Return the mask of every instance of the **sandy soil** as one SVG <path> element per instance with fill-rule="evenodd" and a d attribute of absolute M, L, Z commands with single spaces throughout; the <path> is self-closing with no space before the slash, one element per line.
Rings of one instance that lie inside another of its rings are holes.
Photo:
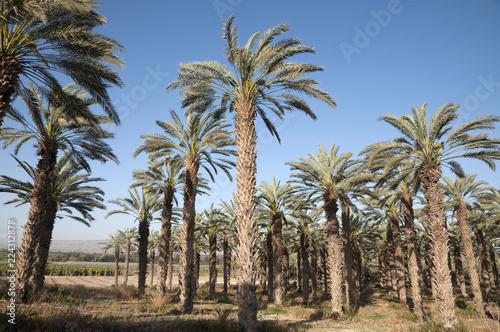
<path fill-rule="evenodd" d="M 114 284 L 114 276 L 45 276 L 45 286 L 66 285 L 82 285 L 91 288 L 97 288 L 108 287 Z M 138 275 L 133 275 L 128 277 L 128 285 L 137 285 L 138 281 Z M 201 276 L 199 281 L 200 285 L 205 283 L 209 280 L 208 276 Z M 177 287 L 178 283 L 178 276 L 174 274 L 172 283 L 173 287 Z M 119 276 L 119 285 L 123 284 L 124 280 L 124 276 Z M 223 281 L 222 277 L 217 278 L 217 284 L 222 285 Z M 147 285 L 149 285 L 150 279 L 148 275 L 146 282 Z M 153 282 L 155 284 L 157 280 L 156 277 Z M 231 280 L 232 285 L 235 281 Z"/>

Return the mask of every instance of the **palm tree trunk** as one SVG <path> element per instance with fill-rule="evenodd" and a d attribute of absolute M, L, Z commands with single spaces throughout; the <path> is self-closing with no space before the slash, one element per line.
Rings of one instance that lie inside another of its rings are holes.
<path fill-rule="evenodd" d="M 36 250 L 37 255 L 36 260 L 34 264 L 34 273 L 33 278 L 34 290 L 34 294 L 38 294 L 42 290 L 44 283 L 46 266 L 50 248 L 57 210 L 57 205 L 53 203 L 51 206 L 50 210 L 46 211 L 46 215 L 47 219 L 45 221 L 44 226 L 41 231 L 39 241 Z"/>
<path fill-rule="evenodd" d="M 328 247 L 328 258 L 330 270 L 330 280 L 332 308 L 332 318 L 336 320 L 342 315 L 342 253 L 339 235 L 339 223 L 336 214 L 338 210 L 337 202 L 338 196 L 334 193 L 325 193 L 323 198 L 324 200 L 324 207 L 326 218 L 326 228 Z"/>
<path fill-rule="evenodd" d="M 463 248 L 467 262 L 471 286 L 474 298 L 475 308 L 476 312 L 483 317 L 485 313 L 484 310 L 483 300 L 481 292 L 479 276 L 476 265 L 476 261 L 473 250 L 473 246 L 471 238 L 471 233 L 469 225 L 467 218 L 467 207 L 465 202 L 461 202 L 460 206 L 456 210 L 458 224 L 459 224 Z"/>
<path fill-rule="evenodd" d="M 227 234 L 224 234 L 223 239 L 223 292 L 226 293 L 228 292 L 229 272 L 230 266 L 230 261 L 231 257 L 229 247 L 229 242 Z"/>
<path fill-rule="evenodd" d="M 396 300 L 398 299 L 397 284 L 397 276 L 395 260 L 394 253 L 394 243 L 393 230 L 391 224 L 387 228 L 387 254 L 389 273 L 389 293 L 390 297 Z"/>
<path fill-rule="evenodd" d="M 174 251 L 172 247 L 169 248 L 168 263 L 168 267 L 167 280 L 166 282 L 167 286 L 166 286 L 168 291 L 171 291 L 172 289 L 173 275 L 173 253 Z"/>
<path fill-rule="evenodd" d="M 184 199 L 183 218 L 183 222 L 181 240 L 181 252 L 179 265 L 180 287 L 180 311 L 185 314 L 190 314 L 193 309 L 193 301 L 195 293 L 194 286 L 196 281 L 194 274 L 195 270 L 194 261 L 194 246 L 195 216 L 196 212 L 195 207 L 198 179 L 197 175 L 199 168 L 199 161 L 186 158 L 185 163 Z"/>
<path fill-rule="evenodd" d="M 408 254 L 408 261 L 410 280 L 412 294 L 413 310 L 416 318 L 418 322 L 423 322 L 424 316 L 422 302 L 421 289 L 420 285 L 421 281 L 421 276 L 420 265 L 418 264 L 418 260 L 417 249 L 418 251 L 416 236 L 414 226 L 414 214 L 412 198 L 411 194 L 407 191 L 403 191 L 401 197 L 401 201 L 403 209 L 403 215 L 405 222 L 405 231 Z"/>
<path fill-rule="evenodd" d="M 267 292 L 267 259 L 266 255 L 263 250 L 260 256 L 260 285 L 262 289 L 262 292 L 265 293 Z"/>
<path fill-rule="evenodd" d="M 115 270 L 114 273 L 115 283 L 115 287 L 118 287 L 119 266 L 119 260 L 120 248 L 116 247 L 114 253 Z"/>
<path fill-rule="evenodd" d="M 10 107 L 11 103 L 13 99 L 15 82 L 18 80 L 19 75 L 21 72 L 21 66 L 18 61 L 14 56 L 7 54 L 9 52 L 0 52 L 0 62 L 2 65 L 0 68 L 0 128 L 2 128 L 3 123 L 3 119 L 7 113 Z"/>
<path fill-rule="evenodd" d="M 344 264 L 345 274 L 344 274 L 346 294 L 346 304 L 350 312 L 354 312 L 356 308 L 357 302 L 357 298 L 355 288 L 356 288 L 355 284 L 353 266 L 353 258 L 351 233 L 350 216 L 350 209 L 348 205 L 343 202 L 341 204 L 341 217 L 343 232 L 344 260 Z"/>
<path fill-rule="evenodd" d="M 285 244 L 283 247 L 283 290 L 284 294 L 286 294 L 289 284 L 289 275 L 290 271 L 289 258 L 289 253 L 288 249 Z"/>
<path fill-rule="evenodd" d="M 301 245 L 302 267 L 302 283 L 303 289 L 302 294 L 303 300 L 303 304 L 307 306 L 309 303 L 309 284 L 310 274 L 309 276 L 310 269 L 308 256 L 309 252 L 309 238 L 307 233 L 303 232 L 300 237 Z"/>
<path fill-rule="evenodd" d="M 155 254 L 155 248 L 152 246 L 151 245 L 150 252 L 150 264 L 149 262 L 150 270 L 150 287 L 153 287 L 154 279 L 154 272 Z"/>
<path fill-rule="evenodd" d="M 311 259 L 311 278 L 310 276 L 312 287 L 312 293 L 313 301 L 317 300 L 318 295 L 317 288 L 318 266 L 317 259 L 317 253 L 315 245 L 312 242 L 309 248 L 309 251 Z"/>
<path fill-rule="evenodd" d="M 492 270 L 495 289 L 499 288 L 499 274 L 497 266 L 495 259 L 495 254 L 492 247 L 490 246 L 489 250 L 491 263 Z"/>
<path fill-rule="evenodd" d="M 426 265 L 425 272 L 425 282 L 427 290 L 430 288 L 431 289 L 431 293 L 434 298 L 436 297 L 436 294 L 434 286 L 435 282 L 433 280 L 434 276 L 433 275 L 433 265 L 431 257 L 432 255 L 432 248 L 431 243 L 430 236 L 427 236 L 425 240 L 425 267 Z"/>
<path fill-rule="evenodd" d="M 210 249 L 209 268 L 209 277 L 210 281 L 209 286 L 209 299 L 213 300 L 214 298 L 215 300 L 216 290 L 217 273 L 216 264 L 216 246 L 217 240 L 216 242 L 217 235 L 216 231 L 211 231 L 209 234 L 209 245 Z"/>
<path fill-rule="evenodd" d="M 258 233 L 255 217 L 256 177 L 256 162 L 257 154 L 255 150 L 257 138 L 254 121 L 256 116 L 256 110 L 252 102 L 241 98 L 233 105 L 236 111 L 235 120 L 235 135 L 237 147 L 237 164 L 236 168 L 237 198 L 236 219 L 238 219 L 236 237 L 239 241 L 236 247 L 236 258 L 238 269 L 238 288 L 237 292 L 239 331 L 257 331 L 257 314 L 258 304 L 254 288 L 256 276 L 256 255 L 255 250 Z"/>
<path fill-rule="evenodd" d="M 402 246 L 401 241 L 401 235 L 399 225 L 399 218 L 396 214 L 391 214 L 389 218 L 391 222 L 391 225 L 393 234 L 395 262 L 397 282 L 397 289 L 399 302 L 403 304 L 407 303 L 406 293 L 405 278 L 405 266 L 404 262 Z"/>
<path fill-rule="evenodd" d="M 51 205 L 49 192 L 51 187 L 53 173 L 57 160 L 57 146 L 54 144 L 45 144 L 40 146 L 39 145 L 41 157 L 37 165 L 35 172 L 33 187 L 30 197 L 30 209 L 28 213 L 28 219 L 25 225 L 21 245 L 17 252 L 18 257 L 16 271 L 16 283 L 17 289 L 16 296 L 18 303 L 26 301 L 27 297 L 28 285 L 32 272 L 33 265 L 35 260 L 35 249 L 38 243 L 41 232 L 44 226 L 45 212 L 49 210 Z"/>
<path fill-rule="evenodd" d="M 460 246 L 457 240 L 457 242 L 454 247 L 454 253 L 455 269 L 455 273 L 457 281 L 457 284 L 460 288 L 461 294 L 465 297 L 469 296 L 467 294 L 465 280 L 462 261 L 460 249 Z"/>
<path fill-rule="evenodd" d="M 284 284 L 283 267 L 283 256 L 282 233 L 282 221 L 281 214 L 277 214 L 272 217 L 272 240 L 273 262 L 273 288 L 274 294 L 273 299 L 275 304 L 282 304 L 283 300 L 283 288 Z"/>
<path fill-rule="evenodd" d="M 131 246 L 131 239 L 127 239 L 125 257 L 124 276 L 124 281 L 123 285 L 126 286 L 127 286 L 128 281 L 129 269 L 130 258 Z"/>
<path fill-rule="evenodd" d="M 197 246 L 197 242 L 195 239 L 194 252 L 194 262 L 193 283 L 193 300 L 196 295 L 197 295 L 197 291 L 199 287 L 200 266 L 201 262 L 201 253 Z"/>
<path fill-rule="evenodd" d="M 480 228 L 476 228 L 475 232 L 478 249 L 480 259 L 481 263 L 481 278 L 483 282 L 486 292 L 486 302 L 489 302 L 491 298 L 491 289 L 489 269 L 490 266 L 486 250 L 486 245 L 482 231 Z M 469 272 L 471 270 L 469 267 Z"/>
<path fill-rule="evenodd" d="M 428 216 L 428 225 L 430 232 L 432 252 L 433 272 L 435 284 L 434 285 L 436 293 L 436 302 L 440 319 L 445 328 L 451 328 L 456 321 L 454 305 L 454 300 L 450 269 L 448 265 L 449 252 L 448 237 L 448 231 L 445 226 L 445 219 L 443 205 L 443 195 L 438 183 L 441 177 L 441 169 L 439 164 L 431 165 L 426 165 L 422 166 L 419 172 L 419 176 L 422 183 L 426 204 L 425 208 Z"/>
<path fill-rule="evenodd" d="M 327 250 L 322 246 L 320 247 L 320 252 L 322 264 L 323 280 L 324 291 L 324 295 L 327 296 L 328 292 L 328 278 L 327 259 L 327 255 L 326 257 Z"/>
<path fill-rule="evenodd" d="M 268 274 L 267 275 L 267 284 L 268 292 L 267 290 L 268 298 L 268 303 L 270 303 L 274 302 L 274 255 L 272 245 L 272 231 L 268 232 L 266 237 L 267 251 Z"/>
<path fill-rule="evenodd" d="M 147 272 L 148 250 L 149 222 L 145 220 L 141 220 L 139 223 L 139 247 L 138 251 L 139 261 L 138 290 L 139 298 L 145 294 L 146 276 Z"/>
<path fill-rule="evenodd" d="M 301 245 L 303 244 L 300 244 L 300 245 L 297 252 L 297 272 L 298 286 L 297 293 L 302 293 L 303 289 L 302 288 L 302 280 L 301 255 Z M 301 241 L 303 240 L 299 240 Z M 301 243 L 303 242 L 299 242 Z"/>
<path fill-rule="evenodd" d="M 170 250 L 169 248 L 171 233 L 172 202 L 173 200 L 173 190 L 165 188 L 163 193 L 162 208 L 162 215 L 161 220 L 162 224 L 161 229 L 161 236 L 159 248 L 159 259 L 158 257 L 159 275 L 158 286 L 157 291 L 164 295 L 166 291 L 166 283 L 168 268 L 167 262 L 168 264 Z"/>

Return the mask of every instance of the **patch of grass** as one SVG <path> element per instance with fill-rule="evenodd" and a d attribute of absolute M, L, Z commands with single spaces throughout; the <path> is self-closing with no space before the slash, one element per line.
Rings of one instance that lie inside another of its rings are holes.
<path fill-rule="evenodd" d="M 272 307 L 265 310 L 262 310 L 261 313 L 265 315 L 282 314 L 287 314 L 288 312 L 284 310 L 277 308 Z"/>
<path fill-rule="evenodd" d="M 435 322 L 434 320 L 428 320 L 421 326 L 420 331 L 421 332 L 440 332 L 444 331 L 451 332 L 467 332 L 470 330 L 462 323 L 464 322 L 459 322 L 454 326 L 450 329 L 445 329 L 442 323 Z"/>

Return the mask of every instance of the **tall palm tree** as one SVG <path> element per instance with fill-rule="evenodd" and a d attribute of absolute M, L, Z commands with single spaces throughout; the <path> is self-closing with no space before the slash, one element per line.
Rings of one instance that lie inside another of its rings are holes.
<path fill-rule="evenodd" d="M 125 255 L 124 276 L 124 280 L 123 285 L 127 287 L 128 281 L 129 271 L 130 255 L 133 249 L 137 248 L 136 242 L 138 238 L 137 226 L 130 228 L 126 228 L 123 230 L 119 230 L 119 231 L 125 242 Z"/>
<path fill-rule="evenodd" d="M 150 287 L 153 287 L 154 277 L 154 267 L 155 261 L 156 251 L 159 247 L 161 239 L 161 235 L 159 231 L 155 231 L 150 233 L 148 241 L 149 242 L 150 262 L 150 283 Z"/>
<path fill-rule="evenodd" d="M 181 244 L 181 257 L 179 266 L 181 297 L 181 312 L 190 313 L 193 307 L 194 290 L 192 286 L 194 278 L 194 254 L 193 250 L 195 218 L 196 212 L 195 208 L 196 196 L 199 192 L 199 177 L 198 173 L 201 167 L 208 173 L 212 180 L 214 180 L 213 173 L 220 169 L 232 180 L 229 170 L 235 163 L 226 158 L 235 155 L 233 148 L 235 140 L 230 137 L 232 132 L 228 130 L 229 124 L 226 120 L 207 115 L 195 114 L 187 116 L 187 126 L 184 125 L 178 115 L 172 110 L 170 114 L 174 122 L 156 121 L 157 125 L 163 130 L 164 134 L 149 133 L 141 135 L 145 143 L 135 150 L 134 155 L 144 152 L 155 154 L 170 154 L 183 160 L 185 169 L 184 186 L 183 229 Z"/>
<path fill-rule="evenodd" d="M 159 270 L 159 278 L 157 291 L 164 295 L 166 291 L 166 283 L 168 267 L 169 246 L 171 233 L 171 227 L 174 216 L 173 203 L 177 203 L 175 193 L 181 190 L 181 185 L 183 181 L 182 170 L 182 159 L 168 158 L 163 158 L 158 161 L 148 160 L 149 165 L 148 169 L 134 170 L 133 177 L 136 180 L 132 186 L 144 186 L 158 194 L 162 193 L 161 240 L 159 247 L 159 256 L 158 260 Z"/>
<path fill-rule="evenodd" d="M 42 228 L 36 249 L 36 260 L 34 264 L 34 275 L 33 280 L 35 293 L 40 291 L 43 288 L 46 265 L 52 238 L 52 234 L 56 218 L 63 218 L 62 213 L 68 213 L 66 216 L 78 221 L 90 227 L 89 222 L 93 221 L 94 219 L 91 213 L 94 208 L 106 209 L 102 203 L 104 192 L 97 187 L 88 184 L 92 182 L 105 181 L 101 178 L 91 178 L 88 173 L 81 173 L 84 167 L 73 160 L 69 151 L 58 159 L 54 172 L 50 192 L 49 190 L 51 208 L 45 214 L 45 223 L 47 227 Z M 0 176 L 0 192 L 6 192 L 16 194 L 17 198 L 6 201 L 5 204 L 17 203 L 18 206 L 29 203 L 29 196 L 33 189 L 33 183 L 35 178 L 36 170 L 26 162 L 22 162 L 14 157 L 18 162 L 18 164 L 30 176 L 30 181 L 22 181 L 6 176 Z M 73 215 L 73 211 L 77 212 L 82 216 Z"/>
<path fill-rule="evenodd" d="M 476 259 L 473 250 L 473 246 L 471 236 L 471 232 L 467 216 L 467 210 L 478 196 L 485 193 L 488 188 L 484 187 L 487 183 L 484 181 L 475 181 L 477 174 L 470 174 L 462 178 L 458 178 L 454 181 L 444 175 L 442 179 L 444 183 L 441 187 L 450 204 L 453 206 L 459 226 L 461 235 L 461 241 L 467 262 L 472 291 L 474 297 L 475 309 L 479 314 L 484 316 L 483 298 L 481 293 L 479 276 L 476 265 Z"/>
<path fill-rule="evenodd" d="M 183 95 L 182 103 L 191 112 L 203 112 L 216 109 L 218 113 L 229 111 L 235 111 L 235 135 L 237 143 L 237 218 L 238 222 L 236 258 L 240 269 L 238 294 L 239 324 L 241 330 L 256 330 L 257 300 L 254 288 L 256 276 L 256 260 L 255 249 L 258 233 L 255 217 L 256 175 L 256 144 L 257 138 L 254 121 L 258 114 L 272 134 L 278 137 L 277 131 L 268 117 L 266 110 L 274 113 L 281 119 L 286 111 L 299 110 L 315 119 L 315 116 L 306 102 L 296 94 L 301 93 L 323 101 L 333 108 L 336 104 L 331 96 L 318 88 L 319 82 L 305 75 L 321 71 L 322 67 L 306 63 L 286 61 L 294 55 L 316 53 L 314 48 L 304 45 L 296 38 L 290 38 L 274 43 L 275 39 L 291 28 L 284 23 L 269 29 L 265 33 L 257 32 L 253 33 L 244 47 L 239 47 L 237 26 L 233 26 L 234 17 L 232 15 L 223 26 L 226 59 L 231 69 L 214 61 L 206 61 L 181 64 L 177 79 L 167 86 L 167 90 L 179 89 Z"/>
<path fill-rule="evenodd" d="M 125 242 L 123 236 L 118 230 L 115 235 L 111 234 L 108 235 L 109 239 L 104 242 L 99 244 L 105 245 L 101 248 L 104 252 L 103 255 L 105 255 L 108 250 L 112 249 L 114 253 L 115 270 L 114 272 L 115 282 L 115 286 L 118 287 L 119 265 L 119 257 L 120 253 L 122 253 Z"/>
<path fill-rule="evenodd" d="M 98 2 L 89 0 L 82 1 L 72 0 L 25 1 L 5 0 L 0 3 L 0 61 L 2 65 L 0 72 L 0 128 L 14 98 L 19 95 L 24 96 L 31 95 L 22 82 L 24 78 L 40 87 L 49 87 L 65 98 L 62 89 L 54 74 L 62 74 L 70 78 L 91 94 L 115 123 L 119 123 L 119 118 L 107 92 L 108 86 L 123 86 L 120 77 L 107 65 L 115 65 L 123 68 L 124 62 L 114 52 L 123 51 L 124 47 L 116 41 L 95 31 L 96 28 L 104 26 L 106 18 L 96 12 Z"/>
<path fill-rule="evenodd" d="M 339 146 L 332 144 L 327 152 L 324 146 L 320 144 L 318 154 L 309 153 L 307 158 L 303 157 L 299 157 L 299 161 L 291 162 L 287 162 L 293 172 L 290 176 L 297 185 L 298 189 L 308 194 L 308 199 L 313 200 L 322 201 L 326 219 L 326 227 L 328 247 L 328 254 L 330 274 L 332 305 L 332 318 L 337 319 L 342 315 L 342 248 L 339 236 L 339 222 L 337 218 L 338 204 L 338 200 L 340 192 L 339 187 L 346 179 L 350 175 L 349 171 L 356 162 L 351 159 L 352 153 L 348 151 L 338 155 Z"/>
<path fill-rule="evenodd" d="M 257 188 L 260 193 L 257 197 L 257 204 L 260 206 L 267 218 L 271 219 L 271 229 L 273 261 L 272 260 L 273 272 L 273 299 L 276 304 L 282 304 L 285 290 L 283 264 L 283 238 L 282 233 L 283 221 L 285 218 L 285 212 L 292 201 L 293 194 L 292 189 L 290 184 L 286 183 L 282 185 L 273 176 L 271 183 L 265 181 Z"/>
<path fill-rule="evenodd" d="M 462 124 L 454 129 L 451 123 L 458 118 L 459 104 L 448 103 L 438 108 L 432 117 L 428 120 L 426 112 L 427 105 L 424 103 L 420 108 L 416 107 L 411 108 L 413 113 L 400 116 L 388 114 L 381 116 L 380 119 L 392 125 L 403 135 L 391 141 L 376 143 L 365 148 L 362 152 L 371 154 L 373 159 L 380 153 L 393 153 L 385 166 L 385 170 L 396 167 L 406 161 L 410 160 L 415 162 L 415 169 L 421 181 L 426 202 L 425 208 L 428 218 L 433 253 L 432 258 L 435 275 L 436 301 L 440 319 L 445 328 L 450 328 L 455 322 L 454 299 L 450 271 L 448 264 L 449 247 L 448 242 L 448 232 L 445 226 L 445 219 L 443 207 L 443 194 L 438 184 L 441 177 L 443 165 L 459 175 L 463 175 L 463 171 L 455 159 L 462 158 L 469 158 L 478 159 L 484 162 L 491 168 L 495 169 L 495 160 L 500 159 L 500 139 L 493 139 L 484 131 L 494 129 L 496 122 L 500 121 L 500 117 L 492 116 L 482 116 Z M 478 130 L 482 132 L 473 134 Z"/>
<path fill-rule="evenodd" d="M 45 222 L 44 214 L 51 208 L 50 195 L 53 174 L 57 161 L 57 155 L 59 151 L 63 150 L 71 151 L 72 158 L 80 163 L 86 170 L 91 171 L 87 160 L 97 160 L 104 162 L 110 160 L 119 162 L 104 139 L 113 138 L 113 134 L 102 129 L 100 125 L 104 123 L 109 123 L 109 118 L 98 116 L 92 113 L 91 105 L 95 102 L 83 91 L 71 83 L 63 89 L 67 96 L 63 99 L 53 91 L 49 91 L 48 105 L 45 104 L 44 94 L 31 85 L 22 97 L 30 113 L 31 121 L 13 109 L 7 116 L 24 128 L 3 128 L 0 138 L 5 148 L 15 143 L 14 151 L 16 155 L 25 142 L 34 142 L 37 154 L 39 158 L 36 168 L 32 192 L 30 196 L 30 208 L 27 222 L 24 228 L 22 244 L 18 251 L 18 261 L 16 270 L 17 288 L 16 296 L 21 301 L 26 300 L 26 291 L 31 274 L 35 256 L 34 252 L 42 229 L 49 227 Z"/>
<path fill-rule="evenodd" d="M 139 243 L 139 247 L 138 251 L 139 255 L 139 267 L 138 290 L 139 296 L 143 296 L 145 292 L 148 254 L 147 250 L 148 246 L 149 228 L 151 222 L 156 218 L 157 213 L 161 208 L 161 200 L 159 200 L 158 196 L 142 187 L 141 194 L 134 188 L 130 189 L 129 192 L 130 197 L 124 198 L 120 197 L 109 201 L 109 203 L 115 204 L 122 208 L 121 210 L 114 210 L 110 211 L 106 214 L 105 218 L 115 214 L 125 214 L 134 218 L 134 221 L 137 221 L 139 225 L 138 230 L 139 235 L 138 239 Z"/>

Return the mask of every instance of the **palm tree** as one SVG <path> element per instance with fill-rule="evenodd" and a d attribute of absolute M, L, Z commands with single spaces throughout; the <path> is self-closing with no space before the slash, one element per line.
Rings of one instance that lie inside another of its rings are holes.
<path fill-rule="evenodd" d="M 177 79 L 167 86 L 167 90 L 179 89 L 183 95 L 182 104 L 188 108 L 189 112 L 203 112 L 216 109 L 218 114 L 228 111 L 235 111 L 235 135 L 237 143 L 237 217 L 238 221 L 236 259 L 240 268 L 238 293 L 239 325 L 241 330 L 256 330 L 257 300 L 254 288 L 256 276 L 256 260 L 255 249 L 258 233 L 255 217 L 256 177 L 256 161 L 257 155 L 255 150 L 257 137 L 254 122 L 257 115 L 261 117 L 272 134 L 278 137 L 277 131 L 265 113 L 268 109 L 282 119 L 286 111 L 299 110 L 310 116 L 316 118 L 306 101 L 296 95 L 302 93 L 325 102 L 333 108 L 336 104 L 331 96 L 318 88 L 319 82 L 304 75 L 324 70 L 319 66 L 306 63 L 286 61 L 295 55 L 315 53 L 315 49 L 304 45 L 297 38 L 289 38 L 273 44 L 274 40 L 289 29 L 288 25 L 283 23 L 270 29 L 262 34 L 258 32 L 252 34 L 245 46 L 239 48 L 237 27 L 232 25 L 235 17 L 231 16 L 224 25 L 223 30 L 226 58 L 232 70 L 214 61 L 193 62 L 181 65 Z"/>
<path fill-rule="evenodd" d="M 45 105 L 44 96 L 41 91 L 31 86 L 22 97 L 30 112 L 31 122 L 15 110 L 11 110 L 8 117 L 21 125 L 24 129 L 10 128 L 4 128 L 0 137 L 5 148 L 16 142 L 14 151 L 16 155 L 20 149 L 27 141 L 34 141 L 39 158 L 35 172 L 32 192 L 30 196 L 30 208 L 27 222 L 24 228 L 22 244 L 18 251 L 18 259 L 16 275 L 18 290 L 15 295 L 21 301 L 26 301 L 26 292 L 35 257 L 34 253 L 41 231 L 51 226 L 45 224 L 44 213 L 51 208 L 50 195 L 53 174 L 57 161 L 57 155 L 59 151 L 63 150 L 71 151 L 72 158 L 81 164 L 85 170 L 90 171 L 88 160 L 97 160 L 104 162 L 110 160 L 118 162 L 109 145 L 104 140 L 108 138 L 113 138 L 113 134 L 101 129 L 100 124 L 109 123 L 109 119 L 92 113 L 91 107 L 93 100 L 88 98 L 87 94 L 72 83 L 63 89 L 67 95 L 64 100 L 53 91 L 49 92 L 48 105 Z"/>
<path fill-rule="evenodd" d="M 389 114 L 383 115 L 380 119 L 390 124 L 404 135 L 388 142 L 376 143 L 365 148 L 361 153 L 369 153 L 373 159 L 380 153 L 384 154 L 391 153 L 391 158 L 387 162 L 384 169 L 388 170 L 396 167 L 409 160 L 415 162 L 415 169 L 421 181 L 426 202 L 425 208 L 428 218 L 433 253 L 432 258 L 435 274 L 436 301 L 440 318 L 446 328 L 450 328 L 455 322 L 454 299 L 450 271 L 448 264 L 449 247 L 448 242 L 448 232 L 445 226 L 445 217 L 443 207 L 443 194 L 438 184 L 442 173 L 442 166 L 448 167 L 459 176 L 464 174 L 456 159 L 461 158 L 472 158 L 484 161 L 490 168 L 495 169 L 494 161 L 500 158 L 500 140 L 490 138 L 488 133 L 484 132 L 476 134 L 470 133 L 479 130 L 493 130 L 496 122 L 500 121 L 500 117 L 492 116 L 482 116 L 467 122 L 453 129 L 452 122 L 458 118 L 459 105 L 450 103 L 444 105 L 437 109 L 434 115 L 428 120 L 426 112 L 427 107 L 425 103 L 420 108 L 412 107 L 413 114 L 398 116 Z"/>
<path fill-rule="evenodd" d="M 235 197 L 233 193 L 233 199 L 229 201 L 221 201 L 219 204 L 222 210 L 222 228 L 221 232 L 223 236 L 223 292 L 227 293 L 229 286 L 230 288 L 231 264 L 231 253 L 230 240 L 232 244 L 236 243 L 237 238 L 232 241 L 231 240 L 234 234 L 237 221 L 235 215 Z"/>
<path fill-rule="evenodd" d="M 215 174 L 219 168 L 232 180 L 229 170 L 235 163 L 225 158 L 235 154 L 233 148 L 235 142 L 231 137 L 231 131 L 228 130 L 229 124 L 226 120 L 215 118 L 209 115 L 202 116 L 201 114 L 188 115 L 186 128 L 178 115 L 172 110 L 171 115 L 173 122 L 157 121 L 157 124 L 166 134 L 145 134 L 140 136 L 145 140 L 144 144 L 137 148 L 133 155 L 143 152 L 160 155 L 171 154 L 183 160 L 185 169 L 184 186 L 183 231 L 181 242 L 181 257 L 179 266 L 181 297 L 181 312 L 190 313 L 193 307 L 194 290 L 192 286 L 194 278 L 194 254 L 193 250 L 195 218 L 196 212 L 195 208 L 196 196 L 199 192 L 199 169 L 203 168 L 214 181 L 212 170 Z"/>
<path fill-rule="evenodd" d="M 328 247 L 328 254 L 330 274 L 332 305 L 332 318 L 337 319 L 342 315 L 342 270 L 341 266 L 342 258 L 342 248 L 339 236 L 339 223 L 336 214 L 338 210 L 337 202 L 340 192 L 339 187 L 347 178 L 350 174 L 349 170 L 351 170 L 356 161 L 350 159 L 352 155 L 351 151 L 338 155 L 339 146 L 332 144 L 327 152 L 324 146 L 320 144 L 318 155 L 309 152 L 309 158 L 299 157 L 299 161 L 285 163 L 291 166 L 291 170 L 296 171 L 290 175 L 294 183 L 296 183 L 299 189 L 308 194 L 308 200 L 322 200 L 326 219 L 326 227 Z"/>
<path fill-rule="evenodd" d="M 130 228 L 126 228 L 119 231 L 125 242 L 125 255 L 124 278 L 123 286 L 127 286 L 128 282 L 129 270 L 130 257 L 131 251 L 137 247 L 136 240 L 137 242 L 138 236 L 137 227 Z"/>
<path fill-rule="evenodd" d="M 285 218 L 285 212 L 292 200 L 292 196 L 291 185 L 287 183 L 283 185 L 273 177 L 271 183 L 265 181 L 257 188 L 260 193 L 257 197 L 257 204 L 260 206 L 267 218 L 271 219 L 271 231 L 273 260 L 271 263 L 273 267 L 273 299 L 275 304 L 282 304 L 285 289 L 283 265 L 283 244 L 282 233 L 283 221 Z"/>
<path fill-rule="evenodd" d="M 449 178 L 444 175 L 442 179 L 444 183 L 441 187 L 450 204 L 453 206 L 459 226 L 461 235 L 461 241 L 467 262 L 472 291 L 474 297 L 475 309 L 480 315 L 484 316 L 483 298 L 481 293 L 479 276 L 476 265 L 476 259 L 474 255 L 470 228 L 467 216 L 467 210 L 478 196 L 485 193 L 488 188 L 484 187 L 487 183 L 483 181 L 475 181 L 476 174 L 470 174 L 462 178 L 457 178 L 454 182 Z"/>
<path fill-rule="evenodd" d="M 113 52 L 125 50 L 123 46 L 116 41 L 95 31 L 99 27 L 104 26 L 106 19 L 95 11 L 99 4 L 94 1 L 79 1 L 75 0 L 21 1 L 7 0 L 0 3 L 0 61 L 2 65 L 0 72 L 0 128 L 14 98 L 18 95 L 26 97 L 31 94 L 22 83 L 23 77 L 40 87 L 47 86 L 64 98 L 64 94 L 54 74 L 61 74 L 65 75 L 89 92 L 103 108 L 115 123 L 119 123 L 119 118 L 107 92 L 108 86 L 122 86 L 122 82 L 118 74 L 108 67 L 109 63 L 123 68 L 124 62 Z"/>
<path fill-rule="evenodd" d="M 69 213 L 66 216 L 78 221 L 90 227 L 89 222 L 95 220 L 90 213 L 95 208 L 106 209 L 102 203 L 104 192 L 97 187 L 88 185 L 92 182 L 105 181 L 101 178 L 91 178 L 88 173 L 80 173 L 83 169 L 83 165 L 76 163 L 73 159 L 69 151 L 58 159 L 54 172 L 50 191 L 49 191 L 51 207 L 46 213 L 44 223 L 48 226 L 41 230 L 40 235 L 36 249 L 36 260 L 34 264 L 34 276 L 33 280 L 35 294 L 43 288 L 46 265 L 52 238 L 52 234 L 56 218 L 62 218 L 61 212 Z M 5 204 L 17 203 L 18 206 L 29 203 L 29 196 L 33 189 L 33 183 L 35 178 L 36 170 L 26 162 L 22 162 L 14 157 L 18 163 L 29 176 L 31 181 L 22 181 L 6 176 L 0 176 L 0 192 L 9 192 L 17 195 L 17 198 L 6 201 Z M 72 215 L 73 211 L 78 212 L 82 217 Z"/>
<path fill-rule="evenodd" d="M 119 256 L 122 251 L 124 243 L 124 239 L 119 231 L 115 234 L 116 235 L 110 234 L 108 235 L 109 239 L 105 242 L 99 244 L 103 244 L 102 250 L 104 251 L 103 255 L 105 255 L 106 254 L 108 250 L 113 249 L 114 253 L 115 270 L 114 274 L 115 280 L 115 287 L 119 286 L 118 285 L 119 267 Z"/>
<path fill-rule="evenodd" d="M 122 210 L 114 210 L 110 211 L 106 214 L 105 218 L 115 214 L 125 214 L 133 217 L 134 221 L 138 221 L 139 226 L 138 231 L 139 235 L 138 239 L 139 243 L 139 267 L 138 290 L 139 296 L 144 295 L 145 291 L 148 251 L 147 253 L 149 230 L 150 223 L 156 218 L 157 213 L 161 208 L 161 202 L 155 194 L 142 187 L 141 194 L 139 194 L 136 188 L 132 188 L 129 192 L 130 197 L 126 198 L 119 197 L 108 202 L 114 204 L 121 206 Z"/>
<path fill-rule="evenodd" d="M 153 287 L 154 277 L 154 273 L 155 255 L 156 251 L 159 247 L 161 239 L 161 235 L 159 231 L 155 231 L 150 233 L 148 241 L 149 242 L 150 260 L 150 287 Z"/>
<path fill-rule="evenodd" d="M 216 266 L 217 238 L 218 233 L 219 229 L 222 225 L 224 220 L 224 216 L 222 214 L 222 210 L 218 208 L 214 208 L 212 203 L 209 208 L 201 213 L 200 218 L 200 229 L 201 233 L 208 235 L 209 245 L 209 299 L 214 299 L 216 294 L 217 269 Z"/>
<path fill-rule="evenodd" d="M 183 180 L 182 171 L 182 160 L 173 158 L 164 158 L 160 161 L 148 160 L 149 165 L 148 169 L 135 170 L 132 177 L 137 181 L 131 186 L 144 186 L 157 193 L 162 194 L 161 239 L 159 247 L 159 257 L 158 261 L 159 269 L 159 278 L 157 291 L 164 295 L 166 291 L 166 283 L 168 267 L 169 246 L 171 233 L 171 225 L 174 217 L 173 202 L 177 202 L 175 194 L 179 191 Z"/>

